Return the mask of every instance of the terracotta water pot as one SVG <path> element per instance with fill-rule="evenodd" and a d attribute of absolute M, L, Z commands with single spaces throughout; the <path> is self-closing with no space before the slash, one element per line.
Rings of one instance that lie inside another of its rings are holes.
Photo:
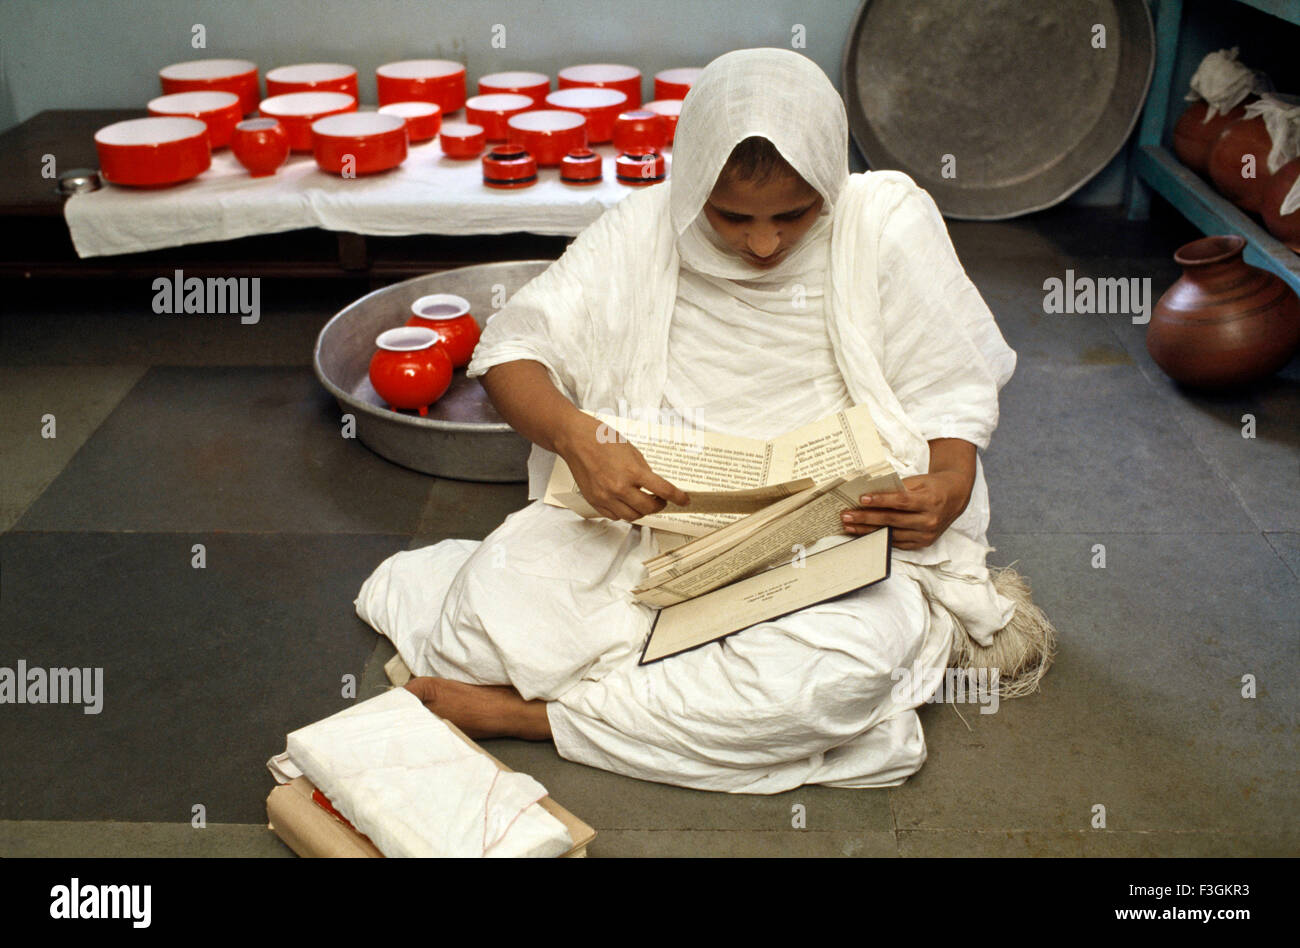
<path fill-rule="evenodd" d="M 1272 176 L 1263 196 L 1263 204 L 1261 211 L 1265 225 L 1270 232 L 1295 252 L 1300 253 L 1300 208 L 1284 216 L 1281 212 L 1282 203 L 1300 175 L 1300 158 L 1296 158 L 1284 165 Z"/>
<path fill-rule="evenodd" d="M 1209 158 L 1209 176 L 1220 193 L 1244 210 L 1253 213 L 1259 212 L 1262 206 L 1264 192 L 1271 176 L 1268 166 L 1268 155 L 1273 142 L 1262 117 L 1257 116 L 1233 123 L 1223 131 L 1211 148 Z M 1254 177 L 1243 176 L 1243 160 L 1248 153 L 1254 156 Z"/>
<path fill-rule="evenodd" d="M 1173 150 L 1184 165 L 1202 175 L 1208 175 L 1210 151 L 1219 137 L 1229 126 L 1243 118 L 1245 113 L 1245 103 L 1238 105 L 1225 114 L 1220 113 L 1208 122 L 1204 121 L 1209 106 L 1205 101 L 1194 102 L 1182 115 L 1173 129 Z M 1251 96 L 1247 102 L 1257 97 Z"/>
<path fill-rule="evenodd" d="M 1204 237 L 1180 247 L 1173 257 L 1183 269 L 1183 275 L 1164 293 L 1155 306 L 1147 331 L 1146 345 L 1154 361 L 1174 380 L 1192 387 L 1223 388 L 1240 385 L 1268 377 L 1286 364 L 1300 345 L 1300 299 L 1276 274 L 1245 264 L 1242 255 L 1246 240 L 1236 235 Z"/>

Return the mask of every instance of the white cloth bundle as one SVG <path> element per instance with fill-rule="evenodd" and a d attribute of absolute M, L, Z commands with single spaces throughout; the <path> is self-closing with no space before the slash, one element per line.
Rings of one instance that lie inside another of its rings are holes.
<path fill-rule="evenodd" d="M 1237 61 L 1239 47 L 1210 52 L 1203 59 L 1189 82 L 1190 90 L 1185 96 L 1185 101 L 1205 101 L 1208 107 L 1202 123 L 1207 123 L 1217 114 L 1226 114 L 1252 93 L 1261 93 L 1269 89 L 1269 82 L 1262 72 L 1255 71 Z"/>
<path fill-rule="evenodd" d="M 287 755 L 345 817 L 388 857 L 458 857 L 559 856 L 573 847 L 567 828 L 537 804 L 548 792 L 527 774 L 502 771 L 490 758 L 468 746 L 406 689 L 396 688 L 292 733 L 287 738 Z"/>
<path fill-rule="evenodd" d="M 1300 155 L 1300 96 L 1273 94 L 1266 94 L 1246 107 L 1244 119 L 1248 120 L 1257 117 L 1262 119 L 1270 136 L 1271 144 L 1267 165 L 1270 174 L 1276 174 L 1284 164 Z"/>
<path fill-rule="evenodd" d="M 678 295 L 679 268 L 712 273 L 720 250 L 704 237 L 701 209 L 734 145 L 754 134 L 770 139 L 790 164 L 825 198 L 830 230 L 826 276 L 826 320 L 837 363 L 853 402 L 868 405 L 891 460 L 904 477 L 929 471 L 928 440 L 952 436 L 986 448 L 998 418 L 997 393 L 1015 368 L 1015 353 L 1006 345 L 988 308 L 960 265 L 934 201 L 899 171 L 847 175 L 847 126 L 843 103 L 819 68 L 792 51 L 763 49 L 732 52 L 711 63 L 684 103 L 675 141 L 675 163 L 671 181 L 627 198 L 578 236 L 561 259 L 521 289 L 488 324 L 468 369 L 471 378 L 505 362 L 529 358 L 545 365 L 554 384 L 580 409 L 654 418 L 663 407 L 669 330 Z M 989 497 L 979 467 L 968 508 L 937 542 L 920 551 L 894 551 L 895 562 L 909 564 L 930 598 L 957 615 L 973 639 L 986 646 L 1015 612 L 1014 602 L 997 594 L 985 565 Z M 541 496 L 555 456 L 535 446 L 529 460 L 530 498 Z M 763 279 L 795 276 L 808 264 L 802 244 Z M 726 106 L 713 108 L 719 94 Z"/>

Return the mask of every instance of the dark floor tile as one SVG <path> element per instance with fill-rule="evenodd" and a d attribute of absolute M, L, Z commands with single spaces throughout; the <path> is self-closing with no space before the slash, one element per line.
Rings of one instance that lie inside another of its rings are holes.
<path fill-rule="evenodd" d="M 151 369 L 20 520 L 19 530 L 83 530 L 413 533 L 435 479 L 384 460 L 355 440 L 341 437 L 338 409 L 308 370 L 287 368 L 163 368 Z"/>
<path fill-rule="evenodd" d="M 1267 533 L 1266 539 L 1295 576 L 1300 579 L 1300 533 Z"/>
<path fill-rule="evenodd" d="M 1300 659 L 1295 617 L 1300 611 L 1300 587 L 1260 535 L 1219 534 L 1181 536 L 1111 535 L 1026 536 L 995 533 L 995 564 L 1012 562 L 1030 580 L 1036 601 L 1060 630 L 1059 656 L 1037 695 L 1002 702 L 994 714 L 982 714 L 976 704 L 934 704 L 921 711 L 930 757 L 920 772 L 890 795 L 899 830 L 938 829 L 1075 832 L 1093 829 L 1094 806 L 1104 806 L 1107 830 L 1269 833 L 1291 830 L 1300 795 L 1292 776 L 1300 747 L 1294 709 L 1300 701 L 1300 685 L 1291 671 Z M 1105 545 L 1106 568 L 1092 568 L 1093 544 Z M 1257 680 L 1257 697 L 1244 698 L 1242 677 L 1249 674 Z"/>
<path fill-rule="evenodd" d="M 1165 531 L 1169 532 L 1258 531 L 1225 481 L 1197 450 L 1178 421 L 1176 410 L 1152 395 L 1148 381 L 1130 366 L 1098 364 L 1055 365 L 1023 364 L 1002 392 L 1000 424 L 984 457 L 994 525 L 1005 532 Z"/>
<path fill-rule="evenodd" d="M 14 669 L 21 658 L 31 667 L 103 668 L 102 712 L 86 715 L 81 705 L 5 705 L 0 712 L 0 742 L 7 764 L 0 785 L 0 820 L 102 820 L 186 822 L 195 803 L 204 805 L 209 823 L 256 823 L 265 820 L 265 798 L 274 784 L 264 762 L 284 749 L 285 734 L 351 705 L 342 695 L 345 674 L 360 679 L 376 638 L 354 613 L 352 600 L 373 563 L 394 544 L 389 536 L 252 536 L 193 532 L 181 534 L 35 534 L 11 532 L 0 538 L 4 593 L 0 598 L 0 665 Z M 194 543 L 206 546 L 206 569 L 191 568 Z"/>

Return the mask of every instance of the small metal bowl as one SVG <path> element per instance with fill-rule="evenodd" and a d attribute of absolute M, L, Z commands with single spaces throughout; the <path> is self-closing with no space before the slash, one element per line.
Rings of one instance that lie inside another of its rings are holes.
<path fill-rule="evenodd" d="M 101 181 L 97 171 L 84 168 L 78 168 L 63 172 L 58 177 L 57 190 L 61 193 L 67 195 L 98 190 L 101 186 Z"/>

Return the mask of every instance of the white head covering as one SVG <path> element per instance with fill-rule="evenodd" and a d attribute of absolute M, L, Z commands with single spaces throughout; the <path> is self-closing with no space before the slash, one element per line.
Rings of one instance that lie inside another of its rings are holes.
<path fill-rule="evenodd" d="M 821 69 L 807 58 L 789 50 L 766 48 L 733 51 L 717 58 L 702 70 L 683 104 L 675 135 L 671 176 L 670 213 L 682 266 L 689 271 L 757 284 L 782 285 L 799 275 L 824 269 L 833 205 L 848 177 L 847 152 L 847 121 L 843 102 Z M 818 218 L 791 252 L 775 266 L 761 270 L 748 263 L 726 245 L 701 211 L 735 145 L 754 135 L 770 140 L 785 159 L 825 200 Z"/>
<path fill-rule="evenodd" d="M 820 68 L 809 59 L 790 50 L 765 48 L 734 51 L 720 56 L 704 67 L 683 103 L 674 138 L 670 208 L 674 231 L 680 236 L 697 217 L 734 147 L 749 136 L 760 136 L 770 140 L 796 171 L 825 198 L 827 206 L 833 205 L 848 176 L 848 137 L 846 113 L 842 100 Z"/>

